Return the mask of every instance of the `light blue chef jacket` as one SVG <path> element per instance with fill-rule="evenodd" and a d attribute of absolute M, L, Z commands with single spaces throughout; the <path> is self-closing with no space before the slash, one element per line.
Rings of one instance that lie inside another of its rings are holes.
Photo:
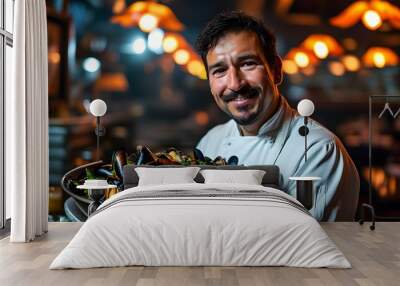
<path fill-rule="evenodd" d="M 310 212 L 317 220 L 338 221 L 352 221 L 355 215 L 358 201 L 359 189 L 359 177 L 355 166 L 340 140 L 331 132 L 314 120 L 310 119 L 308 124 L 309 132 L 307 139 L 307 162 L 304 161 L 304 137 L 299 134 L 298 129 L 304 125 L 304 118 L 289 106 L 285 98 L 281 96 L 280 105 L 275 114 L 265 123 L 261 126 L 256 136 L 242 136 L 236 123 L 233 119 L 225 123 L 212 128 L 200 141 L 197 146 L 205 155 L 213 159 L 219 155 L 227 159 L 232 156 L 237 156 L 241 165 L 278 165 L 280 170 L 280 188 L 294 197 L 296 197 L 296 182 L 288 178 L 292 176 L 314 176 L 321 177 L 320 181 L 314 181 L 316 198 L 314 205 Z"/>

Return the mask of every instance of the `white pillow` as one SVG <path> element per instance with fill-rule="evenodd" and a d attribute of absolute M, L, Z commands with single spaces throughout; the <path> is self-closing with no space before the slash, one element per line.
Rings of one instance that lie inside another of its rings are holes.
<path fill-rule="evenodd" d="M 139 178 L 138 186 L 155 185 L 174 184 L 195 183 L 194 179 L 199 171 L 200 167 L 164 168 L 139 167 L 134 169 L 137 173 Z"/>
<path fill-rule="evenodd" d="M 208 169 L 202 170 L 200 172 L 204 178 L 206 183 L 229 183 L 242 184 L 257 185 L 261 185 L 264 176 L 266 172 L 262 170 L 254 170 L 250 169 L 244 170 L 223 170 Z"/>

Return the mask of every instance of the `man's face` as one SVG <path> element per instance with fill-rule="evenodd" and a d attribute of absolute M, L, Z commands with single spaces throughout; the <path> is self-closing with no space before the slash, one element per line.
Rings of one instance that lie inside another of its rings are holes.
<path fill-rule="evenodd" d="M 209 51 L 206 58 L 208 67 L 209 81 L 211 92 L 219 108 L 226 113 L 240 125 L 249 125 L 259 123 L 264 120 L 274 96 L 279 96 L 276 85 L 281 80 L 274 77 L 274 72 L 268 64 L 263 53 L 260 41 L 255 33 L 246 31 L 239 32 L 231 32 L 220 38 L 215 47 Z"/>

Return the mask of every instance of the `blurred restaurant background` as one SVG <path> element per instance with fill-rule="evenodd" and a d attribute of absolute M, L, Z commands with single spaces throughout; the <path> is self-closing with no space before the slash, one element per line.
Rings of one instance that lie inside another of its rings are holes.
<path fill-rule="evenodd" d="M 294 108 L 301 99 L 309 98 L 315 103 L 316 111 L 313 117 L 339 136 L 356 164 L 361 178 L 360 204 L 368 201 L 369 100 L 371 96 L 381 95 L 386 97 L 372 99 L 371 130 L 372 160 L 372 197 L 378 215 L 394 219 L 400 218 L 400 96 L 400 71 L 399 66 L 400 44 L 400 0 L 353 1 L 349 0 L 227 0 L 213 1 L 177 0 L 155 1 L 103 0 L 47 0 L 49 79 L 49 92 L 50 220 L 68 221 L 72 218 L 65 214 L 64 205 L 67 197 L 60 187 L 60 180 L 65 173 L 73 168 L 96 160 L 95 118 L 88 112 L 91 100 L 102 99 L 107 103 L 107 111 L 101 122 L 107 131 L 100 141 L 100 159 L 110 163 L 113 152 L 122 148 L 132 154 L 138 145 L 144 145 L 157 152 L 172 146 L 189 153 L 208 129 L 229 119 L 216 106 L 210 93 L 204 67 L 193 46 L 199 32 L 212 17 L 221 11 L 238 9 L 262 19 L 276 35 L 278 51 L 283 60 L 284 78 L 280 90 Z"/>

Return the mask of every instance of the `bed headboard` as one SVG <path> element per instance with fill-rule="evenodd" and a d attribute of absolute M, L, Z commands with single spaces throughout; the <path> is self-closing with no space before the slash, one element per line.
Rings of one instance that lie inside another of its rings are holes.
<path fill-rule="evenodd" d="M 264 165 L 242 166 L 225 165 L 221 166 L 195 165 L 203 169 L 211 169 L 232 170 L 236 170 L 255 169 L 267 171 L 263 178 L 262 183 L 263 186 L 273 187 L 279 189 L 279 175 L 280 177 L 279 167 L 275 165 Z M 126 189 L 137 186 L 139 179 L 137 174 L 134 169 L 137 167 L 142 167 L 173 168 L 180 168 L 186 166 L 178 165 L 162 165 L 158 166 L 144 165 L 125 165 L 123 168 L 123 175 L 124 189 Z M 198 173 L 194 180 L 199 183 L 203 183 L 204 179 L 200 173 Z"/>

